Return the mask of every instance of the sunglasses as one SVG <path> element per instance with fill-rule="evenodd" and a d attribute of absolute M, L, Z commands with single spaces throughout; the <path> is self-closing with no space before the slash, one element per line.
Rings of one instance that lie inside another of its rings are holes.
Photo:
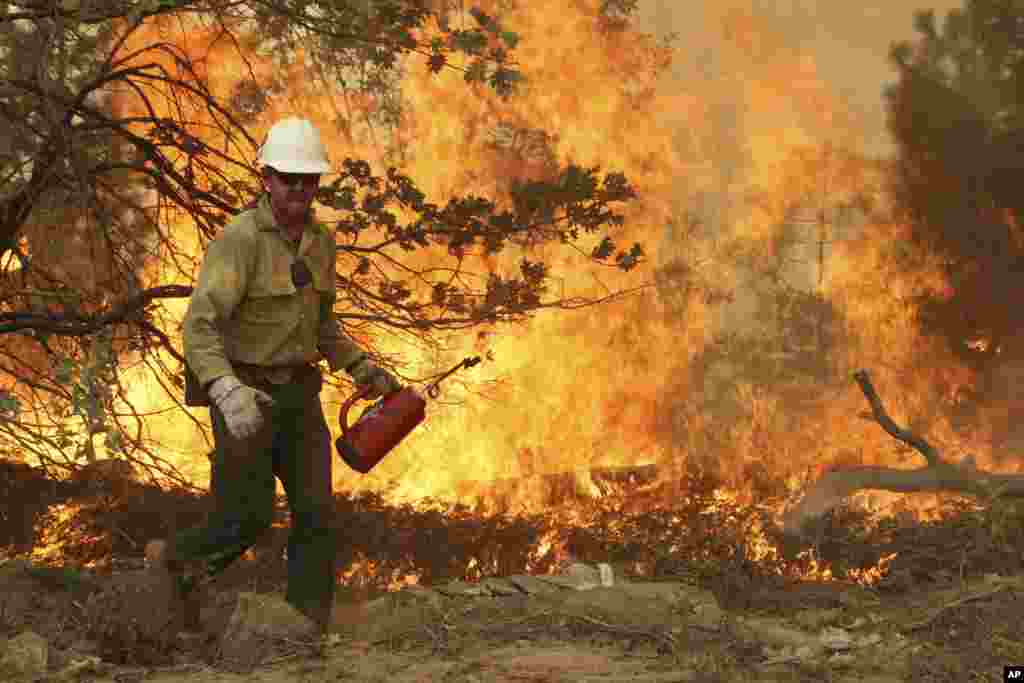
<path fill-rule="evenodd" d="M 284 173 L 273 170 L 273 175 L 283 184 L 287 187 L 292 188 L 299 186 L 308 187 L 318 187 L 320 182 L 320 174 L 292 173 Z"/>

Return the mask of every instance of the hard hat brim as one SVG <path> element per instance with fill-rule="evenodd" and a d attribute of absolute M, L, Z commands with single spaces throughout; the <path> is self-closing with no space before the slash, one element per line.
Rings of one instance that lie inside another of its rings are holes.
<path fill-rule="evenodd" d="M 279 172 L 284 173 L 319 174 L 328 174 L 333 172 L 332 168 L 328 163 L 314 161 L 308 162 L 298 162 L 290 161 L 286 162 L 264 163 L 263 165 Z"/>

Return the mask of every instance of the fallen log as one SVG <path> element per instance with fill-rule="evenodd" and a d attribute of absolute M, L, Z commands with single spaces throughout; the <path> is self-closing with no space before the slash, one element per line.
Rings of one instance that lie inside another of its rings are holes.
<path fill-rule="evenodd" d="M 927 463 L 924 467 L 906 470 L 875 466 L 846 467 L 829 470 L 808 488 L 803 498 L 783 515 L 783 528 L 788 533 L 799 535 L 804 525 L 839 505 L 845 498 L 860 490 L 880 490 L 903 493 L 920 492 L 943 492 L 963 494 L 989 499 L 999 496 L 1016 497 L 1024 496 L 1024 474 L 988 472 L 977 468 L 973 456 L 968 455 L 955 462 L 944 460 L 937 449 L 924 438 L 896 424 L 887 412 L 871 381 L 867 370 L 858 370 L 854 376 L 872 409 L 872 419 L 894 438 L 906 444 L 921 454 Z"/>

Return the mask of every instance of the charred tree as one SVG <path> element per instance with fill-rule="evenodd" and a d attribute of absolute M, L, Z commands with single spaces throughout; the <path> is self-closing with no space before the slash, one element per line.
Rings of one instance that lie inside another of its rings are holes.
<path fill-rule="evenodd" d="M 976 467 L 973 456 L 968 454 L 956 462 L 944 459 L 936 447 L 919 435 L 898 425 L 887 412 L 866 370 L 858 370 L 853 376 L 871 407 L 870 419 L 876 421 L 889 435 L 913 448 L 925 459 L 925 466 L 910 470 L 873 466 L 834 468 L 823 475 L 807 489 L 802 500 L 787 512 L 784 518 L 784 529 L 790 533 L 799 533 L 804 524 L 836 507 L 847 497 L 861 490 L 881 490 L 904 493 L 923 492 L 947 492 L 991 499 L 998 496 L 1024 497 L 1024 474 L 1008 474 L 985 471 Z"/>

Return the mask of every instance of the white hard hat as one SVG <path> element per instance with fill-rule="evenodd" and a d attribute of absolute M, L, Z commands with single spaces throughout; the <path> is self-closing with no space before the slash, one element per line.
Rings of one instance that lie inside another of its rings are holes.
<path fill-rule="evenodd" d="M 299 173 L 318 174 L 327 173 L 332 170 L 328 160 L 326 150 L 316 129 L 310 121 L 298 118 L 288 118 L 278 122 L 271 127 L 259 151 L 258 162 L 283 173 Z"/>

